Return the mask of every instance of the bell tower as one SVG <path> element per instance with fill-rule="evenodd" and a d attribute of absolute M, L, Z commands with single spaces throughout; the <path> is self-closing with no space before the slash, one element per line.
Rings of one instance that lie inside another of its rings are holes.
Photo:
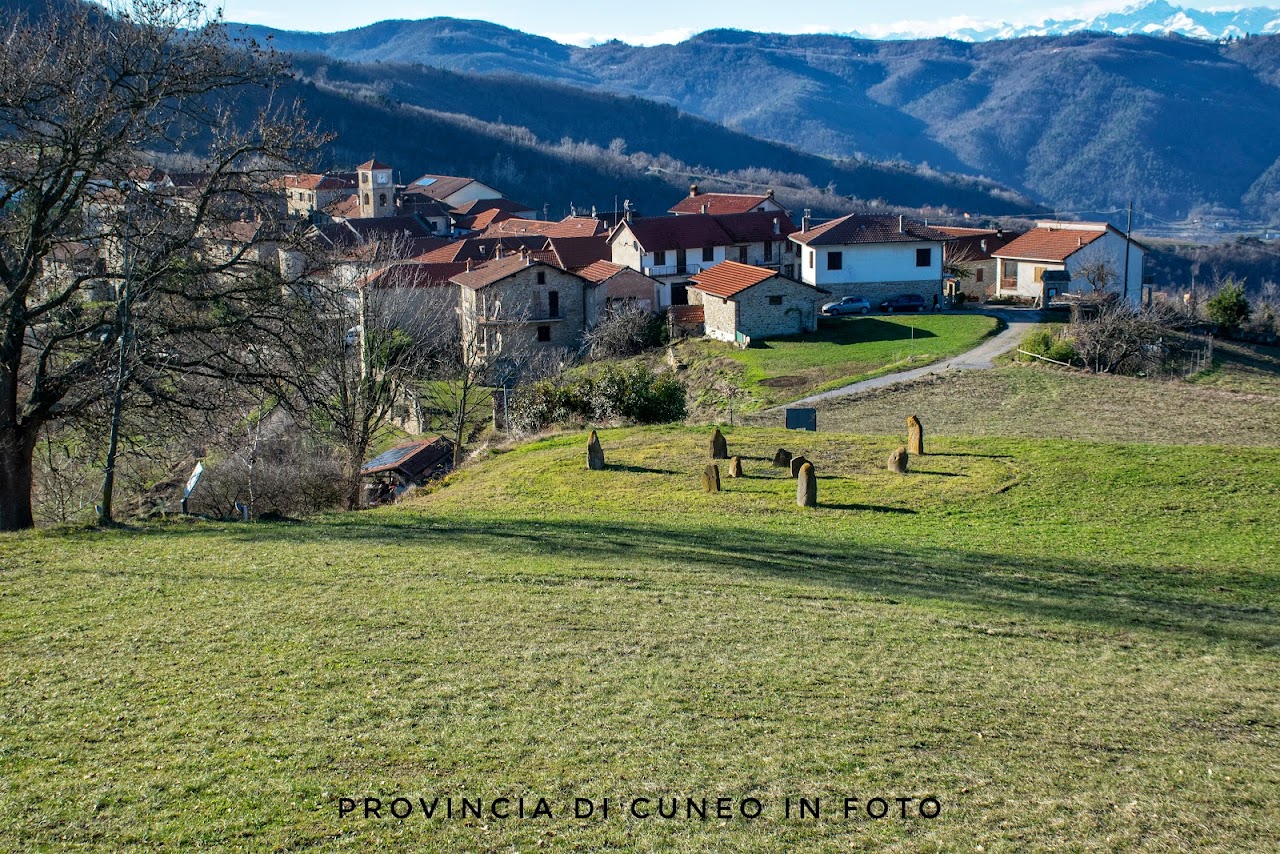
<path fill-rule="evenodd" d="M 368 218 L 394 216 L 396 212 L 396 189 L 392 176 L 392 167 L 373 159 L 356 167 L 360 217 Z"/>

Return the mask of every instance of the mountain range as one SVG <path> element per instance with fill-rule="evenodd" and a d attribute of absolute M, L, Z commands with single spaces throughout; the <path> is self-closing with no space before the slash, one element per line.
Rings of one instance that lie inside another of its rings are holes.
<path fill-rule="evenodd" d="M 585 140 L 618 123 L 616 112 L 655 102 L 723 126 L 741 137 L 753 137 L 824 158 L 982 176 L 1062 211 L 1111 212 L 1132 200 L 1142 215 L 1166 219 L 1240 211 L 1261 218 L 1280 217 L 1280 36 L 1262 36 L 1222 43 L 1181 37 L 1087 33 L 967 43 L 952 40 L 882 41 L 827 35 L 784 35 L 725 30 L 706 31 L 680 44 L 638 48 L 617 41 L 581 49 L 484 22 L 440 18 L 417 21 L 391 21 L 337 34 L 296 33 L 249 26 L 247 33 L 298 55 L 306 78 L 318 80 L 354 75 L 396 102 L 522 124 L 541 123 L 541 140 Z M 565 114 L 558 125 L 545 121 L 573 91 L 636 98 L 632 105 Z M 480 98 L 452 99 L 453 88 L 478 75 L 507 80 Z M 403 76 L 423 67 L 448 70 L 457 76 L 426 85 L 406 85 Z M 839 193 L 908 203 L 831 176 Z M 525 107 L 517 120 L 512 106 L 495 115 L 489 104 L 519 88 Z M 630 140 L 634 128 L 621 136 L 635 150 L 663 154 L 661 133 L 640 145 Z M 673 156 L 711 167 L 712 161 Z M 757 159 L 756 167 L 780 168 Z"/>
<path fill-rule="evenodd" d="M 1090 18 L 1050 19 L 1034 24 L 984 23 L 940 31 L 935 25 L 921 23 L 880 29 L 873 32 L 849 32 L 852 37 L 901 40 L 941 36 L 967 42 L 980 42 L 1001 39 L 1066 35 L 1086 31 L 1124 35 L 1137 34 L 1154 35 L 1175 34 L 1194 38 L 1218 40 L 1265 34 L 1280 34 L 1280 8 L 1254 7 L 1235 10 L 1200 10 L 1173 5 L 1163 0 L 1146 0 L 1118 11 L 1106 12 Z"/>

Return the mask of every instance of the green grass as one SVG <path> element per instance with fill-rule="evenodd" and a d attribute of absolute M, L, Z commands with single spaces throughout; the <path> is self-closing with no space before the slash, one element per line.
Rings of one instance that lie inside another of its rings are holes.
<path fill-rule="evenodd" d="M 906 477 L 882 471 L 896 438 L 738 429 L 727 434 L 748 475 L 707 496 L 696 484 L 709 437 L 701 430 L 602 431 L 610 470 L 587 473 L 580 434 L 520 447 L 458 474 L 412 505 L 291 525 L 179 524 L 105 533 L 57 531 L 0 538 L 0 838 L 13 850 L 66 847 L 484 851 L 931 850 L 1265 850 L 1280 832 L 1280 592 L 1276 583 L 1280 450 L 938 438 Z M 553 820 L 338 819 L 337 797 L 521 796 L 549 798 Z M 566 818 L 573 797 L 759 797 L 767 810 L 760 820 L 632 821 Z M 844 820 L 830 800 L 820 821 L 781 818 L 782 798 L 937 796 L 944 806 L 939 820 Z M 818 468 L 820 509 L 794 507 L 794 482 L 765 463 L 779 444 L 808 454 Z"/>
<path fill-rule="evenodd" d="M 1249 446 L 1280 446 L 1280 376 L 1254 370 L 1246 359 L 1227 361 L 1218 350 L 1220 365 L 1209 382 L 1091 375 L 1033 363 L 984 371 L 936 374 L 919 380 L 847 398 L 823 402 L 819 407 L 819 427 L 823 430 L 853 430 L 877 433 L 904 432 L 906 415 L 918 414 L 929 434 L 957 436 L 1020 436 L 1112 442 L 1150 442 L 1164 444 L 1211 444 Z M 782 416 L 778 413 L 754 417 L 759 424 L 781 424 Z"/>
<path fill-rule="evenodd" d="M 891 372 L 916 367 L 970 350 L 995 331 L 999 322 L 993 318 L 979 315 L 926 314 L 922 315 L 895 315 L 821 319 L 816 333 L 770 339 L 744 350 L 715 342 L 701 342 L 697 345 L 704 356 L 728 358 L 739 365 L 741 385 L 750 397 L 746 408 L 762 408 Z"/>
<path fill-rule="evenodd" d="M 1251 346 L 1227 341 L 1216 341 L 1214 347 L 1213 367 L 1196 375 L 1192 381 L 1198 384 L 1222 390 L 1280 397 L 1280 349 L 1272 347 Z"/>

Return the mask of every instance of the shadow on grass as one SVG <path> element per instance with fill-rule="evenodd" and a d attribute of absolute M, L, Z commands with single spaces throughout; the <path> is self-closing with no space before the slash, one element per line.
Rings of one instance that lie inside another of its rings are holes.
<path fill-rule="evenodd" d="M 665 474 L 669 475 L 684 474 L 684 472 L 672 469 L 654 468 L 631 465 L 622 465 L 606 463 L 605 469 L 611 471 L 617 471 L 637 473 Z"/>
<path fill-rule="evenodd" d="M 827 509 L 843 511 L 858 511 L 915 515 L 919 512 L 910 508 L 905 508 L 882 505 L 877 505 L 850 503 L 841 504 L 818 501 L 818 506 L 823 509 Z"/>
<path fill-rule="evenodd" d="M 929 475 L 943 477 L 970 477 L 966 474 L 948 472 L 932 471 L 920 469 L 909 469 L 908 473 L 923 475 Z"/>
<path fill-rule="evenodd" d="M 935 333 L 912 325 L 911 318 L 926 316 L 913 313 L 901 314 L 905 322 L 893 322 L 872 316 L 832 318 L 820 323 L 817 332 L 775 337 L 767 340 L 753 340 L 748 349 L 771 349 L 771 343 L 806 343 L 811 344 L 824 343 L 841 345 L 891 341 L 905 341 L 937 337 Z"/>
<path fill-rule="evenodd" d="M 962 550 L 907 539 L 894 548 L 866 545 L 845 531 L 817 536 L 735 525 L 655 522 L 641 524 L 589 519 L 552 520 L 518 519 L 480 514 L 438 517 L 405 513 L 399 516 L 361 514 L 303 526 L 266 524 L 221 526 L 193 529 L 162 528 L 166 536 L 191 537 L 193 550 L 201 547 L 198 540 L 214 537 L 271 547 L 281 544 L 332 544 L 334 567 L 351 563 L 353 555 L 391 545 L 472 550 L 478 561 L 501 562 L 508 554 L 532 552 L 562 560 L 564 572 L 593 574 L 587 562 L 634 571 L 648 564 L 672 564 L 735 575 L 747 573 L 883 596 L 908 597 L 923 602 L 950 602 L 1030 618 L 1096 625 L 1115 631 L 1144 630 L 1269 647 L 1280 646 L 1280 610 L 1265 579 L 1208 569 L 1191 572 L 1062 557 L 1030 557 Z M 818 508 L 912 514 L 910 509 L 850 504 Z M 214 575 L 215 580 L 270 584 L 276 579 L 256 576 L 237 579 Z M 1215 588 L 1238 591 L 1244 602 L 1227 602 Z M 513 560 L 509 572 L 518 581 L 523 569 Z M 362 571 L 378 575 L 376 563 L 370 558 Z M 148 574 L 147 570 L 120 569 L 123 574 Z M 148 536 L 142 531 L 124 536 Z"/>

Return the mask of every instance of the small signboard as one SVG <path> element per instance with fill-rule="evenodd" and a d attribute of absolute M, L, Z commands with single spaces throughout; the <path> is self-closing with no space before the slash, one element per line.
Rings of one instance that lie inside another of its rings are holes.
<path fill-rule="evenodd" d="M 203 466 L 201 462 L 197 462 L 185 486 L 183 497 L 185 501 L 193 491 L 199 480 L 204 470 Z"/>
<path fill-rule="evenodd" d="M 786 408 L 786 428 L 793 430 L 804 430 L 817 432 L 817 410 L 813 408 Z"/>

